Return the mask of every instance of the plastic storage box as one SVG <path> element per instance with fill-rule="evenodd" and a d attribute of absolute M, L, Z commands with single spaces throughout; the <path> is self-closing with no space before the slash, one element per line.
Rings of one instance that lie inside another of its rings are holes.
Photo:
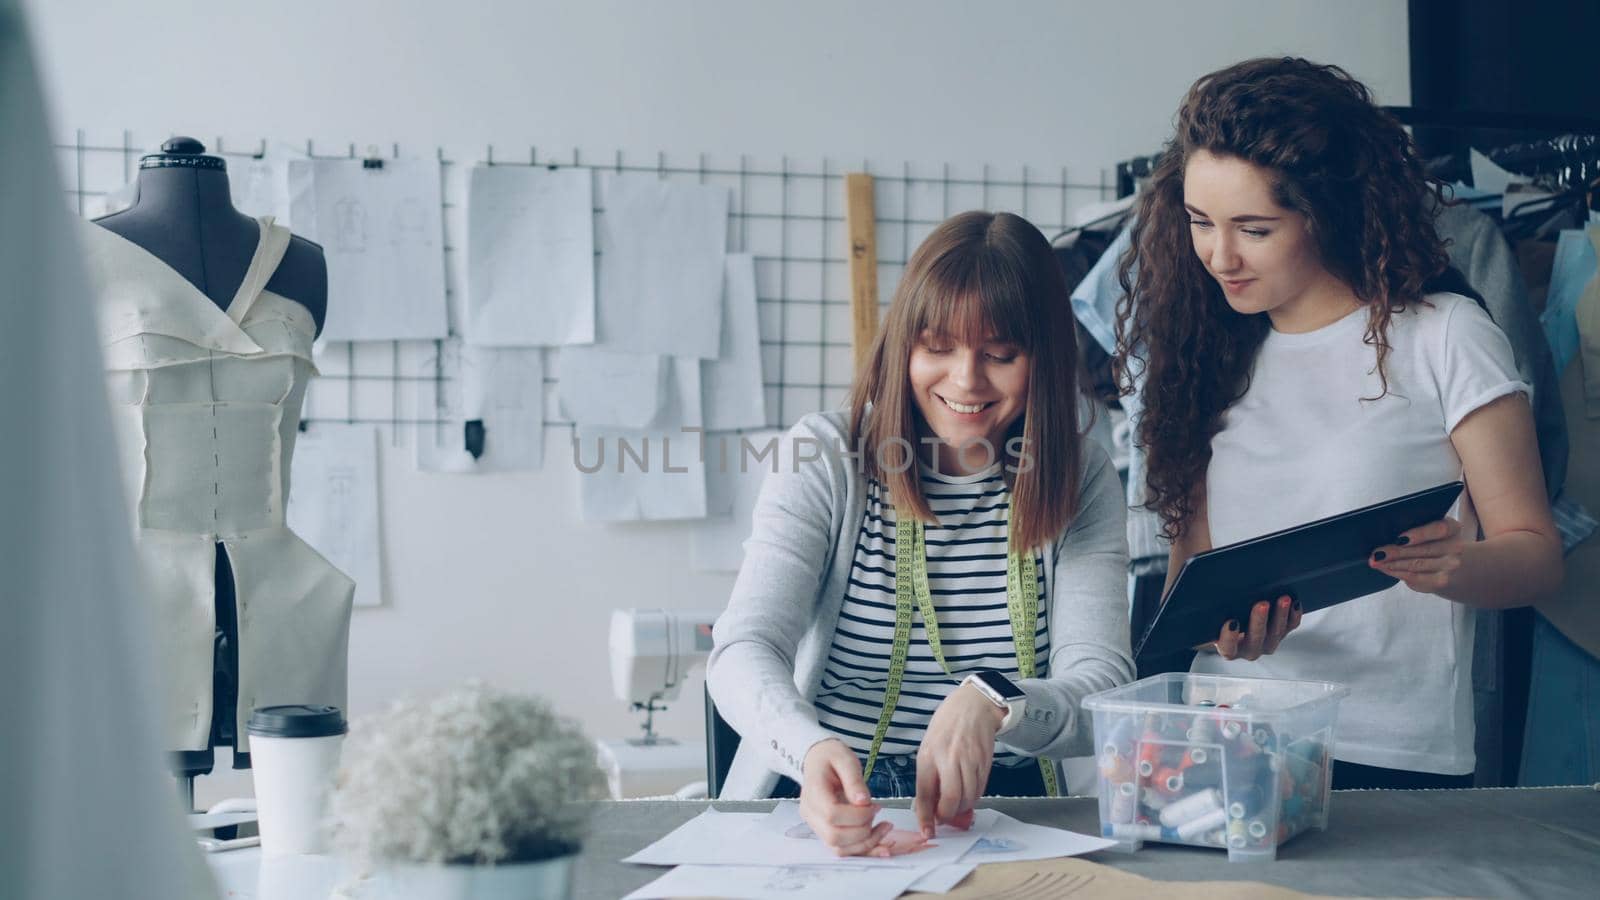
<path fill-rule="evenodd" d="M 1340 684 L 1169 672 L 1084 698 L 1083 706 L 1092 712 L 1099 776 L 1099 806 L 1103 835 L 1120 840 L 1122 849 L 1135 850 L 1148 840 L 1228 849 L 1230 862 L 1273 861 L 1279 845 L 1308 828 L 1326 829 L 1330 793 L 1331 755 L 1339 703 L 1349 690 Z"/>

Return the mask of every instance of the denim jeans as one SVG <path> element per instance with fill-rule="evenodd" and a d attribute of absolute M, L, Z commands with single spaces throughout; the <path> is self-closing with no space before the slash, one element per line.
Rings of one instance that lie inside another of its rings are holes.
<path fill-rule="evenodd" d="M 876 760 L 873 771 L 867 781 L 869 792 L 874 798 L 912 798 L 916 792 L 916 760 L 914 755 L 881 756 Z M 1041 773 L 1037 762 L 1029 759 L 1016 766 L 992 765 L 984 791 L 984 796 L 1044 796 L 1045 792 Z"/>
<path fill-rule="evenodd" d="M 879 756 L 867 780 L 868 792 L 875 798 L 913 798 L 916 791 L 916 762 L 914 754 L 897 756 Z M 1037 762 L 1031 759 L 1013 767 L 993 765 L 984 792 L 985 796 L 1007 796 L 1036 797 L 1045 795 L 1043 779 Z M 799 796 L 799 785 L 785 776 L 770 795 L 774 798 L 795 798 Z"/>
<path fill-rule="evenodd" d="M 1600 782 L 1600 660 L 1578 647 L 1541 616 L 1536 616 L 1527 718 L 1519 784 L 1526 786 L 1589 784 Z"/>

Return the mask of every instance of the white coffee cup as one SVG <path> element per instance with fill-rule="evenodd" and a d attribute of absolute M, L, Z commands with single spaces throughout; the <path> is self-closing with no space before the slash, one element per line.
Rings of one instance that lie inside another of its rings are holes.
<path fill-rule="evenodd" d="M 342 712 L 334 706 L 287 705 L 256 708 L 249 721 L 248 729 L 262 851 L 265 856 L 325 853 L 328 848 L 326 823 L 327 805 L 338 767 L 346 725 Z"/>

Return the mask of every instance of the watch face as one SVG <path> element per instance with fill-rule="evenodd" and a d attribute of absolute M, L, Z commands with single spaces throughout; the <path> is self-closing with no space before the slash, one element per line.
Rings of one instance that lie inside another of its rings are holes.
<path fill-rule="evenodd" d="M 1026 694 L 1006 677 L 996 672 L 990 671 L 977 672 L 977 677 L 986 685 L 995 691 L 1001 697 L 1008 702 L 1024 698 Z"/>

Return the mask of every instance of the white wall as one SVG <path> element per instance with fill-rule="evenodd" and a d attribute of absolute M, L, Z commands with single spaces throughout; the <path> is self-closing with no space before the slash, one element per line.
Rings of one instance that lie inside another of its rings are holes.
<path fill-rule="evenodd" d="M 443 2 L 155 0 L 117 5 L 99 0 L 26 0 L 58 132 L 222 135 L 359 145 L 553 147 L 856 161 L 1059 166 L 1096 176 L 1120 158 L 1152 152 L 1166 136 L 1178 98 L 1196 76 L 1251 55 L 1291 53 L 1345 65 L 1389 104 L 1409 101 L 1406 4 L 1401 0 L 1254 0 L 995 3 L 827 0 L 783 4 L 734 0 L 695 2 Z M 721 606 L 733 579 L 688 572 L 686 533 L 672 526 L 598 527 L 575 522 L 576 486 L 565 430 L 550 434 L 545 471 L 527 476 L 447 477 L 416 474 L 407 448 L 385 445 L 381 463 L 386 606 L 356 611 L 351 648 L 351 706 L 356 715 L 407 691 L 433 689 L 474 675 L 547 694 L 599 737 L 629 734 L 634 721 L 609 692 L 604 635 L 610 609 L 620 606 Z M 667 733 L 688 738 L 700 734 L 699 684 L 661 720 Z"/>

